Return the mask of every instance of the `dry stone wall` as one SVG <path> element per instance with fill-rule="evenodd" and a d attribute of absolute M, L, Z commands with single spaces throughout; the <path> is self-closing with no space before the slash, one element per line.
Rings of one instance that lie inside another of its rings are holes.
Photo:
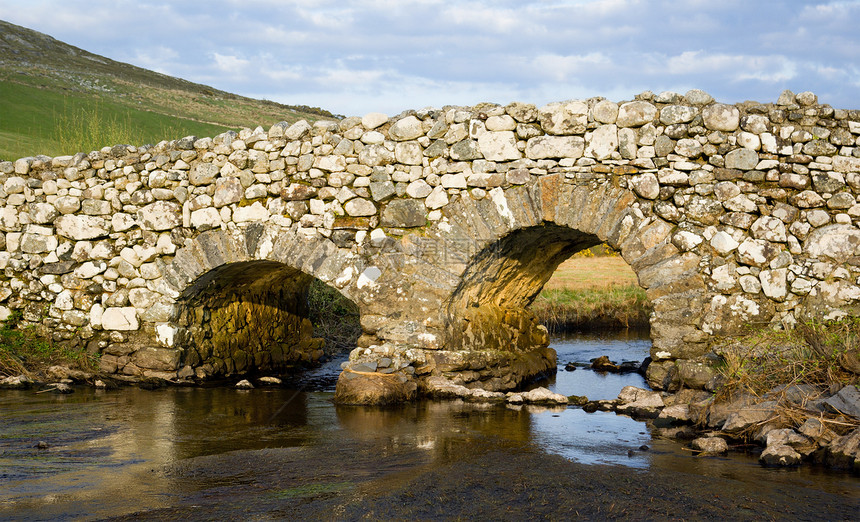
<path fill-rule="evenodd" d="M 362 373 L 383 373 L 420 386 L 428 376 L 442 376 L 468 386 L 507 389 L 556 366 L 544 332 L 526 308 L 559 263 L 578 249 L 604 241 L 621 251 L 653 302 L 651 385 L 661 388 L 692 382 L 712 336 L 731 334 L 750 323 L 789 325 L 811 318 L 830 319 L 856 313 L 860 295 L 860 112 L 821 106 L 814 94 L 784 92 L 776 103 L 721 104 L 700 90 L 642 94 L 622 104 L 599 98 L 552 103 L 542 107 L 521 103 L 408 111 L 393 118 L 378 113 L 336 121 L 285 123 L 200 139 L 193 137 L 141 147 L 119 145 L 85 154 L 52 158 L 41 156 L 0 163 L 0 269 L 0 318 L 20 310 L 24 319 L 58 342 L 81 345 L 102 355 L 104 370 L 136 376 L 202 377 L 317 358 L 320 346 L 310 336 L 301 302 L 310 276 L 326 281 L 359 305 L 364 333 L 347 366 L 350 382 L 360 382 Z"/>

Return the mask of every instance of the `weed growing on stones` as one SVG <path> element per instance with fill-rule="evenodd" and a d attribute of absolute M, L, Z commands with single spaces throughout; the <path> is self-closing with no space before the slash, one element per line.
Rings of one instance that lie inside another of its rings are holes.
<path fill-rule="evenodd" d="M 725 384 L 717 394 L 727 397 L 740 393 L 750 393 L 759 396 L 780 385 L 811 385 L 823 388 L 860 383 L 860 366 L 857 361 L 860 354 L 860 318 L 849 318 L 839 321 L 804 323 L 790 330 L 776 331 L 760 327 L 735 340 L 729 345 L 720 347 L 715 350 L 722 358 L 719 370 L 725 378 Z"/>
<path fill-rule="evenodd" d="M 7 376 L 26 374 L 57 364 L 63 364 L 91 371 L 98 368 L 98 357 L 83 350 L 68 349 L 43 338 L 38 335 L 33 327 L 20 328 L 19 324 L 22 318 L 20 311 L 16 310 L 7 319 L 0 328 L 0 375 Z"/>

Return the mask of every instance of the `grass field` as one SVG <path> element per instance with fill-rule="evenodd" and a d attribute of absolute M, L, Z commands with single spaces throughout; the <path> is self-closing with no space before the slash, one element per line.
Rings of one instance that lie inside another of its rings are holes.
<path fill-rule="evenodd" d="M 639 287 L 635 273 L 620 256 L 601 256 L 597 257 L 573 257 L 561 264 L 531 307 L 543 324 L 553 333 L 577 329 L 622 328 L 647 326 L 650 308 L 644 289 Z"/>
<path fill-rule="evenodd" d="M 214 136 L 226 130 L 226 126 L 214 125 L 177 117 L 127 107 L 108 98 L 74 93 L 63 94 L 50 89 L 41 89 L 18 83 L 0 82 L 0 160 L 11 160 L 39 154 L 55 156 L 95 150 L 107 145 L 121 144 L 139 145 L 180 138 L 189 135 Z"/>
<path fill-rule="evenodd" d="M 627 263 L 619 256 L 602 256 L 600 257 L 572 257 L 561 264 L 546 285 L 545 290 L 565 289 L 574 290 L 604 290 L 614 287 L 638 286 L 636 275 Z"/>
<path fill-rule="evenodd" d="M 141 145 L 193 135 L 200 137 L 217 135 L 227 129 L 262 126 L 267 129 L 273 124 L 282 121 L 330 119 L 338 117 L 323 109 L 301 105 L 288 105 L 245 97 L 119 62 L 75 48 L 41 33 L 0 20 L 0 161 L 43 154 L 52 156 L 86 152 L 118 144 Z"/>

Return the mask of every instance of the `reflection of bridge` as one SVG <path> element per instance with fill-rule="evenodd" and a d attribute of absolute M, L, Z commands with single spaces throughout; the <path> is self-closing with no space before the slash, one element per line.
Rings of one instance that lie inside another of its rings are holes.
<path fill-rule="evenodd" d="M 419 385 L 427 375 L 443 375 L 472 386 L 504 390 L 556 366 L 545 331 L 526 308 L 561 261 L 579 250 L 603 242 L 621 251 L 653 303 L 651 384 L 657 388 L 697 379 L 696 359 L 705 354 L 711 334 L 727 334 L 750 322 L 790 324 L 809 317 L 830 318 L 854 312 L 859 299 L 860 113 L 822 107 L 811 93 L 780 96 L 780 104 L 719 105 L 699 90 L 683 96 L 669 93 L 620 104 L 602 100 L 559 102 L 541 108 L 519 103 L 411 112 L 392 119 L 378 113 L 336 122 L 284 124 L 201 139 L 188 138 L 143 148 L 120 146 L 70 157 L 35 157 L 1 164 L 4 204 L 0 213 L 3 314 L 16 309 L 58 341 L 99 351 L 104 371 L 171 378 L 202 377 L 279 366 L 320 356 L 321 341 L 312 338 L 304 295 L 313 277 L 334 286 L 359 306 L 363 333 L 351 358 L 351 381 L 361 381 L 368 372 Z"/>

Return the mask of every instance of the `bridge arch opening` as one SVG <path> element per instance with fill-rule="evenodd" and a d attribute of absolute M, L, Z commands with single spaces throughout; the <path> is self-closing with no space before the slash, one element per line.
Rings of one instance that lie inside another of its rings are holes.
<path fill-rule="evenodd" d="M 348 323 L 358 325 L 358 308 L 340 293 L 312 276 L 277 261 L 258 260 L 230 263 L 214 268 L 201 276 L 185 289 L 177 300 L 177 324 L 180 329 L 179 341 L 184 353 L 184 365 L 193 369 L 198 378 L 220 377 L 234 374 L 285 373 L 302 366 L 312 365 L 339 349 L 354 344 L 359 334 L 354 327 L 345 334 L 343 326 L 336 330 L 340 335 L 332 342 L 330 322 L 340 320 L 336 314 L 349 314 Z M 319 310 L 322 305 L 331 306 L 333 300 L 337 301 L 337 310 Z"/>
<path fill-rule="evenodd" d="M 604 244 L 598 236 L 566 226 L 545 222 L 539 225 L 515 230 L 484 248 L 473 257 L 449 302 L 447 310 L 448 326 L 453 345 L 462 350 L 509 352 L 507 369 L 492 375 L 473 375 L 475 382 L 462 382 L 468 386 L 502 390 L 519 386 L 532 379 L 556 372 L 556 352 L 550 346 L 550 334 L 542 319 L 531 306 L 561 265 L 577 253 Z M 630 267 L 623 261 L 624 267 Z"/>

